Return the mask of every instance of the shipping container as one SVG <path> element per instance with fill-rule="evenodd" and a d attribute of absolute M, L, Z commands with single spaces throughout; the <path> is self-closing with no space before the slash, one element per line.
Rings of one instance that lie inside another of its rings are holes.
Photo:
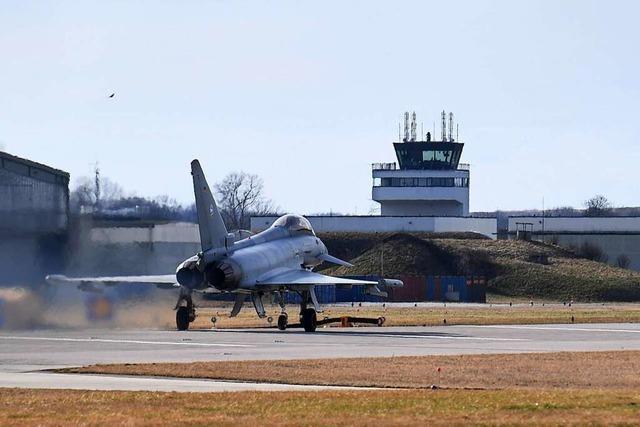
<path fill-rule="evenodd" d="M 336 302 L 336 285 L 318 285 L 314 287 L 314 288 L 317 299 L 320 304 L 332 304 Z M 300 304 L 301 300 L 300 295 L 294 291 L 290 291 L 286 293 L 285 300 L 287 304 Z"/>
<path fill-rule="evenodd" d="M 370 295 L 366 293 L 366 286 L 362 285 L 343 286 L 337 285 L 335 292 L 335 302 L 382 302 L 387 299 L 374 295 Z M 366 275 L 357 275 L 353 276 L 342 276 L 340 277 L 357 280 L 364 280 L 378 282 L 380 276 Z M 384 291 L 386 289 L 380 289 Z"/>
<path fill-rule="evenodd" d="M 447 301 L 460 302 L 486 302 L 486 287 L 484 278 L 459 276 L 428 276 L 427 283 L 426 297 L 428 301 L 434 301 L 443 302 Z"/>
<path fill-rule="evenodd" d="M 398 278 L 404 283 L 403 287 L 389 289 L 389 300 L 399 302 L 417 302 L 426 300 L 426 279 L 424 276 L 414 275 L 403 275 Z"/>
<path fill-rule="evenodd" d="M 469 285 L 469 301 L 472 302 L 486 303 L 486 281 L 484 277 L 473 277 L 468 281 Z"/>

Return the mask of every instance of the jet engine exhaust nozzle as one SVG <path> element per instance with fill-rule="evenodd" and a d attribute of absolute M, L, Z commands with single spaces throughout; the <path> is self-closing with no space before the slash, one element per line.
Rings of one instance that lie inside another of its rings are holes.
<path fill-rule="evenodd" d="M 226 260 L 216 265 L 212 265 L 205 270 L 205 276 L 208 283 L 218 289 L 223 290 L 231 290 L 237 288 L 241 277 L 240 267 L 236 263 Z"/>
<path fill-rule="evenodd" d="M 204 275 L 196 268 L 181 267 L 176 273 L 176 279 L 178 283 L 182 286 L 192 289 L 198 288 L 202 285 L 204 280 Z"/>

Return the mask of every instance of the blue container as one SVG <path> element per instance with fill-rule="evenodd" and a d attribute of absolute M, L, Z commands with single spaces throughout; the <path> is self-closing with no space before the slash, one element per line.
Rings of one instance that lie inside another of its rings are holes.
<path fill-rule="evenodd" d="M 349 288 L 340 286 L 336 286 L 335 295 L 335 302 L 381 302 L 387 299 L 377 296 L 366 294 L 366 286 L 362 285 L 353 285 Z M 344 278 L 359 280 L 364 280 L 378 282 L 380 276 L 370 275 L 356 275 L 352 276 L 341 276 Z"/>
<path fill-rule="evenodd" d="M 434 277 L 429 275 L 426 279 L 426 301 L 435 301 L 435 288 Z"/>
<path fill-rule="evenodd" d="M 317 299 L 320 304 L 333 304 L 336 300 L 336 289 L 335 285 L 318 285 L 314 287 L 314 288 Z M 287 304 L 300 304 L 301 300 L 300 295 L 294 291 L 290 291 L 286 293 L 285 300 Z"/>
<path fill-rule="evenodd" d="M 335 301 L 338 302 L 352 302 L 354 297 L 352 292 L 354 292 L 353 287 L 341 286 L 336 286 L 335 291 Z"/>
<path fill-rule="evenodd" d="M 335 285 L 320 285 L 314 287 L 316 296 L 320 304 L 331 304 L 335 302 Z"/>

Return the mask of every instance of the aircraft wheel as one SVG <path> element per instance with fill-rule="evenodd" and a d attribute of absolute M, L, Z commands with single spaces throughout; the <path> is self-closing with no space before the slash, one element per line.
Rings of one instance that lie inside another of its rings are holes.
<path fill-rule="evenodd" d="M 288 322 L 288 317 L 286 313 L 281 313 L 278 318 L 277 325 L 278 329 L 282 331 L 286 330 Z"/>
<path fill-rule="evenodd" d="M 190 321 L 190 313 L 188 307 L 182 306 L 177 309 L 176 314 L 176 323 L 177 329 L 181 331 L 188 330 Z"/>
<path fill-rule="evenodd" d="M 303 311 L 302 316 L 302 322 L 305 332 L 315 332 L 317 323 L 316 311 L 312 308 L 308 308 Z"/>

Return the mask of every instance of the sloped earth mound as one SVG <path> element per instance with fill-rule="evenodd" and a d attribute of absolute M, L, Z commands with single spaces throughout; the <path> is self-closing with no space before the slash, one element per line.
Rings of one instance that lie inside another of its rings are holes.
<path fill-rule="evenodd" d="M 344 236 L 338 247 L 351 247 L 352 253 L 342 250 L 342 256 L 356 266 L 350 268 L 340 267 L 327 269 L 326 273 L 337 275 L 384 275 L 388 277 L 403 275 L 466 275 L 483 276 L 488 279 L 488 292 L 506 296 L 568 301 L 640 301 L 640 273 L 581 258 L 570 251 L 548 244 L 510 240 L 493 240 L 467 236 L 439 237 L 398 233 L 371 238 L 366 235 Z M 332 246 L 340 239 L 336 236 L 334 241 L 325 242 L 332 253 Z M 354 245 L 349 245 L 352 237 L 356 240 Z"/>

